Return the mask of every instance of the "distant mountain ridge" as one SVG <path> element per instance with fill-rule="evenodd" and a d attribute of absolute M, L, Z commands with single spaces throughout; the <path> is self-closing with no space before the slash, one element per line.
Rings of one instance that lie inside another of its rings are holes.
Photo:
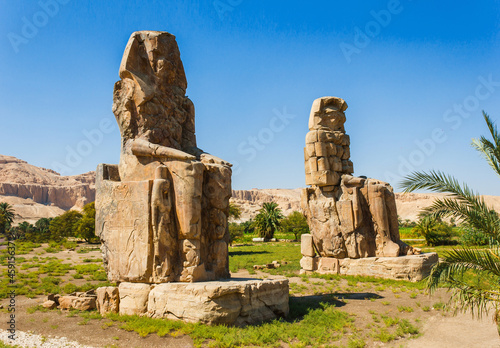
<path fill-rule="evenodd" d="M 43 217 L 55 217 L 70 209 L 80 209 L 86 204 L 95 200 L 95 171 L 73 176 L 63 176 L 52 170 L 34 166 L 20 159 L 10 156 L 0 155 L 0 202 L 7 202 L 13 206 L 16 214 L 15 222 L 28 221 L 32 223 Z M 233 190 L 231 201 L 239 206 L 243 212 L 239 221 L 246 221 L 256 216 L 263 203 L 268 202 L 276 202 L 286 215 L 294 211 L 300 211 L 300 200 L 301 188 L 295 189 L 267 189 Z M 399 216 L 403 219 L 416 220 L 421 209 L 430 205 L 436 197 L 443 196 L 442 194 L 424 193 L 426 194 L 414 193 L 405 194 L 396 193 L 396 202 Z M 500 212 L 500 196 L 483 196 L 487 204 Z"/>
<path fill-rule="evenodd" d="M 34 222 L 42 217 L 51 217 L 59 215 L 68 209 L 81 209 L 85 204 L 95 200 L 95 172 L 89 172 L 84 174 L 72 176 L 62 176 L 54 170 L 37 167 L 15 157 L 0 155 L 0 201 L 6 202 L 13 205 L 16 215 L 15 222 L 24 221 Z"/>

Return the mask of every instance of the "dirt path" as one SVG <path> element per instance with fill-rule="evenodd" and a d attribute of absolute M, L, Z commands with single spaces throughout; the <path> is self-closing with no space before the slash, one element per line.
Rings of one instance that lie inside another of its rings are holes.
<path fill-rule="evenodd" d="M 406 347 L 411 348 L 419 348 L 423 347 L 430 348 L 455 348 L 459 347 L 476 348 L 496 348 L 500 347 L 500 340 L 496 326 L 492 321 L 491 317 L 485 317 L 481 320 L 472 319 L 471 314 L 458 314 L 457 316 L 451 317 L 436 316 L 429 318 L 424 325 L 422 337 L 409 341 Z"/>

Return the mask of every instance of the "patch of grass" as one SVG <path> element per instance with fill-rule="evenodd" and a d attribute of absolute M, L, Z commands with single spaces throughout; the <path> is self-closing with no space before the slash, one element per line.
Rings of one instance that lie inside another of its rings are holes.
<path fill-rule="evenodd" d="M 347 347 L 350 348 L 364 348 L 366 345 L 365 341 L 362 338 L 356 339 L 351 338 L 348 342 Z"/>
<path fill-rule="evenodd" d="M 445 303 L 441 302 L 436 302 L 438 303 L 434 303 L 432 307 L 437 310 L 439 311 L 440 310 L 444 309 L 445 305 Z"/>
<path fill-rule="evenodd" d="M 161 337 L 166 335 L 175 336 L 182 334 L 189 335 L 197 346 L 205 345 L 217 347 L 256 346 L 260 347 L 269 346 L 276 346 L 279 342 L 292 343 L 296 346 L 314 346 L 325 345 L 342 337 L 344 331 L 353 326 L 353 320 L 349 314 L 337 310 L 334 305 L 322 303 L 319 308 L 309 308 L 304 316 L 292 322 L 281 320 L 275 320 L 269 323 L 241 328 L 221 326 L 210 326 L 160 319 L 154 319 L 136 316 L 121 316 L 114 314 L 108 315 L 108 319 L 122 323 L 121 328 L 130 331 L 135 331 L 142 337 L 155 333 Z M 316 334 L 311 335 L 312 331 Z"/>
<path fill-rule="evenodd" d="M 393 326 L 399 322 L 399 318 L 395 318 L 384 315 L 381 315 L 381 317 L 386 327 L 390 327 Z"/>
<path fill-rule="evenodd" d="M 418 294 L 414 292 L 413 291 L 410 295 L 410 298 L 413 299 L 417 298 Z"/>
<path fill-rule="evenodd" d="M 349 284 L 360 283 L 367 283 L 384 288 L 374 289 L 377 291 L 382 291 L 386 288 L 390 286 L 393 293 L 397 293 L 401 292 L 401 288 L 418 290 L 422 290 L 426 288 L 426 281 L 413 282 L 401 280 L 386 279 L 368 276 L 352 276 L 338 275 L 328 274 L 322 275 L 315 273 L 308 276 L 314 278 L 319 278 L 329 280 L 335 280 L 339 281 L 343 279 L 347 280 Z"/>
<path fill-rule="evenodd" d="M 389 301 L 388 301 L 382 301 L 381 303 L 386 306 L 391 304 L 390 303 Z"/>
<path fill-rule="evenodd" d="M 424 312 L 429 312 L 431 308 L 428 306 L 423 306 L 422 309 Z"/>
<path fill-rule="evenodd" d="M 399 321 L 397 330 L 396 331 L 396 335 L 400 337 L 402 337 L 408 334 L 411 335 L 415 335 L 419 334 L 419 329 L 411 324 L 408 320 L 404 319 L 400 321 Z"/>
<path fill-rule="evenodd" d="M 408 306 L 399 306 L 397 307 L 399 312 L 406 312 L 410 313 L 414 311 L 414 309 L 412 307 Z"/>
<path fill-rule="evenodd" d="M 37 305 L 37 306 L 28 307 L 26 311 L 27 311 L 28 314 L 32 314 L 38 311 L 41 312 L 48 312 L 49 310 L 41 305 Z"/>
<path fill-rule="evenodd" d="M 291 272 L 298 272 L 300 269 L 300 260 L 302 256 L 300 252 L 300 243 L 270 243 L 248 244 L 241 246 L 229 247 L 229 264 L 231 272 L 236 272 L 241 269 L 245 269 L 254 274 L 253 266 L 268 264 L 275 260 L 281 264 L 281 267 L 274 269 L 267 269 L 261 270 L 273 274 L 278 274 L 282 275 Z"/>
<path fill-rule="evenodd" d="M 395 339 L 397 335 L 389 333 L 389 331 L 385 328 L 381 328 L 380 330 L 376 331 L 374 330 L 372 334 L 372 337 L 376 340 L 386 343 L 391 341 Z"/>

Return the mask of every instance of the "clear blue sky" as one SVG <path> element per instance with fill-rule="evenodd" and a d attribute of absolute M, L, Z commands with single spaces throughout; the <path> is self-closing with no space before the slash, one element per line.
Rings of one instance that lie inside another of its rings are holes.
<path fill-rule="evenodd" d="M 60 0 L 22 1 L 0 0 L 0 153 L 18 157 L 38 166 L 55 169 L 67 175 L 94 170 L 98 163 L 117 163 L 119 159 L 119 133 L 111 110 L 113 85 L 117 81 L 120 60 L 130 34 L 137 30 L 160 30 L 176 34 L 188 80 L 188 94 L 195 104 L 198 145 L 204 150 L 236 164 L 233 177 L 233 189 L 304 187 L 303 149 L 311 103 L 318 97 L 331 95 L 344 98 L 348 104 L 346 130 L 351 137 L 351 156 L 356 173 L 388 181 L 398 190 L 397 184 L 408 169 L 421 170 L 438 169 L 451 173 L 483 194 L 500 195 L 499 179 L 470 146 L 471 139 L 487 133 L 481 114 L 483 109 L 500 123 L 500 82 L 499 1 L 487 0 L 475 3 L 463 1 L 276 1 L 242 0 L 194 1 Z"/>

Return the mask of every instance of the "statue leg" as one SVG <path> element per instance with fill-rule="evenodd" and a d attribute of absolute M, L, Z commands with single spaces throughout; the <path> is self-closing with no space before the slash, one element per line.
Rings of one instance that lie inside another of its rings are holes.
<path fill-rule="evenodd" d="M 399 256 L 400 248 L 398 244 L 392 241 L 391 236 L 391 227 L 389 219 L 389 215 L 387 209 L 385 193 L 386 189 L 385 187 L 379 184 L 369 184 L 369 188 L 368 193 L 370 205 L 370 210 L 373 218 L 376 235 L 376 242 L 377 256 L 395 257 Z"/>
<path fill-rule="evenodd" d="M 201 203 L 204 165 L 200 162 L 188 162 L 172 161 L 167 164 L 172 175 L 175 201 L 175 213 L 178 229 L 177 233 L 179 244 L 179 251 L 182 264 L 182 269 L 180 277 L 181 281 L 191 282 L 204 279 L 204 265 L 200 264 L 201 212 Z"/>
<path fill-rule="evenodd" d="M 203 185 L 203 209 L 204 229 L 202 238 L 203 244 L 203 251 L 202 256 L 206 266 L 208 277 L 214 279 L 229 278 L 228 255 L 229 232 L 227 222 L 229 211 L 229 199 L 231 195 L 231 169 L 226 166 L 214 164 L 205 164 L 204 180 Z"/>

